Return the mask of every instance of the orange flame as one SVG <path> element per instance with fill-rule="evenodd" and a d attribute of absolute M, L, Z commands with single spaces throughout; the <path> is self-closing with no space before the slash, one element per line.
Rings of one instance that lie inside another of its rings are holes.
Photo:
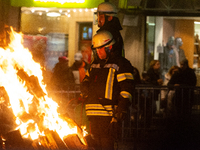
<path fill-rule="evenodd" d="M 22 42 L 23 42 L 22 33 L 18 33 L 14 32 L 12 28 L 10 34 L 11 43 L 5 48 L 0 48 L 0 86 L 4 87 L 9 97 L 10 102 L 13 112 L 16 117 L 16 124 L 19 126 L 15 129 L 19 129 L 23 137 L 28 137 L 36 140 L 39 136 L 43 136 L 46 129 L 52 130 L 57 132 L 62 139 L 69 134 L 77 134 L 77 128 L 76 124 L 71 121 L 68 122 L 60 117 L 57 111 L 58 105 L 55 101 L 48 97 L 48 94 L 46 90 L 46 86 L 43 82 L 42 69 L 39 63 L 37 63 L 33 60 L 31 52 L 27 49 L 23 47 Z M 31 85 L 26 81 L 21 78 L 18 74 L 19 70 L 23 70 L 30 78 L 32 76 L 37 77 L 39 85 L 41 89 L 44 94 L 42 96 L 38 96 L 32 91 L 31 93 Z"/>

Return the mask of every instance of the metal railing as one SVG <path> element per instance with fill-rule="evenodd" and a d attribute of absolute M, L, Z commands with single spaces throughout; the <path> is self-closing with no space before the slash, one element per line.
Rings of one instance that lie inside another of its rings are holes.
<path fill-rule="evenodd" d="M 188 86 L 180 87 L 175 87 L 159 86 L 159 87 L 144 85 L 137 85 L 134 92 L 132 105 L 130 107 L 129 111 L 128 116 L 122 124 L 122 133 L 121 138 L 122 142 L 125 141 L 131 141 L 141 137 L 145 137 L 145 134 L 150 131 L 157 132 L 164 130 L 169 120 L 175 120 L 182 117 L 185 119 L 188 117 L 190 118 L 197 119 L 200 115 L 200 87 L 192 87 Z M 75 85 L 73 90 L 54 91 L 50 92 L 52 96 L 58 103 L 62 112 L 64 113 L 68 113 L 72 120 L 80 116 L 74 117 L 74 109 L 77 105 L 82 103 L 79 98 L 80 98 L 80 89 L 79 85 Z M 163 101 L 161 94 L 164 90 L 167 94 Z M 170 103 L 167 99 L 171 99 Z"/>
<path fill-rule="evenodd" d="M 124 122 L 122 128 L 122 140 L 128 141 L 132 140 L 136 138 L 145 137 L 146 133 L 151 131 L 156 132 L 161 130 L 165 130 L 167 125 L 168 125 L 169 121 L 178 121 L 182 119 L 184 120 L 191 119 L 200 119 L 200 87 L 194 87 L 188 86 L 180 87 L 176 87 L 158 86 L 160 87 L 141 85 L 136 86 L 133 98 L 133 102 L 130 108 L 130 114 L 128 118 Z M 162 99 L 161 94 L 164 90 L 166 92 L 165 99 Z"/>

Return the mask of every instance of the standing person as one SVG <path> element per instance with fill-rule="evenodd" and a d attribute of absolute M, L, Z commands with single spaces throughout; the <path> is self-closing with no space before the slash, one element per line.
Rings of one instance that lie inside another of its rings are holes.
<path fill-rule="evenodd" d="M 150 63 L 150 67 L 147 72 L 148 77 L 149 75 L 149 79 L 148 81 L 153 85 L 157 85 L 155 86 L 161 85 L 163 84 L 163 80 L 161 79 L 160 68 L 160 64 L 159 60 L 152 60 Z"/>
<path fill-rule="evenodd" d="M 194 90 L 186 87 L 187 86 L 196 86 L 197 80 L 195 73 L 193 69 L 189 67 L 187 58 L 185 59 L 180 62 L 180 71 L 174 74 L 171 78 L 168 83 L 168 85 L 170 88 L 174 86 L 179 87 L 181 88 L 176 88 L 175 93 L 174 99 L 175 101 L 175 105 L 177 112 L 178 115 L 181 115 L 181 117 L 188 117 L 190 116 L 193 103 L 194 95 Z"/>
<path fill-rule="evenodd" d="M 97 32 L 105 30 L 110 32 L 112 35 L 116 43 L 115 45 L 114 52 L 120 55 L 125 56 L 124 52 L 123 39 L 121 35 L 120 30 L 122 30 L 122 27 L 119 20 L 117 16 L 117 9 L 115 5 L 109 2 L 104 2 L 100 4 L 99 3 L 97 10 L 98 27 L 100 28 Z"/>
<path fill-rule="evenodd" d="M 149 80 L 148 80 L 151 85 L 156 86 L 161 86 L 163 83 L 163 79 L 161 79 L 160 67 L 160 63 L 159 60 L 152 60 L 150 63 L 150 67 L 147 71 L 147 74 L 149 78 Z M 158 103 L 159 101 L 158 100 L 160 92 L 160 90 L 156 89 L 154 89 L 153 96 L 154 100 L 152 101 L 152 105 L 153 113 L 156 113 L 154 112 L 159 110 L 159 105 L 158 107 L 159 103 Z"/>
<path fill-rule="evenodd" d="M 53 73 L 51 79 L 51 87 L 52 87 L 57 90 L 68 90 L 72 84 L 74 84 L 75 80 L 74 82 L 74 77 L 72 73 L 69 68 L 68 63 L 68 58 L 64 56 L 62 56 L 58 58 L 59 62 L 57 63 L 56 64 L 53 69 Z"/>
<path fill-rule="evenodd" d="M 84 79 L 81 85 L 81 90 L 82 94 L 86 99 L 85 104 L 86 102 L 86 114 L 90 122 L 91 134 L 96 144 L 96 149 L 103 150 L 114 150 L 114 139 L 112 135 L 112 128 L 119 123 L 119 125 L 126 115 L 132 100 L 132 94 L 134 86 L 133 79 L 133 67 L 129 61 L 120 55 L 113 53 L 116 42 L 113 38 L 112 34 L 107 31 L 102 31 L 94 35 L 92 48 L 96 49 L 99 59 L 95 59 L 88 70 Z M 119 129 L 115 131 L 120 131 Z"/>
<path fill-rule="evenodd" d="M 83 57 L 81 52 L 77 52 L 74 56 L 74 58 L 75 62 L 73 64 L 70 68 L 74 76 L 75 80 L 75 84 L 80 84 L 84 78 L 85 76 L 85 74 L 88 68 L 89 68 L 89 64 L 84 61 L 83 61 L 82 57 Z"/>
<path fill-rule="evenodd" d="M 172 111 L 173 110 L 172 99 L 174 95 L 175 91 L 173 90 L 161 90 L 161 108 L 167 109 L 167 113 L 170 114 Z M 168 73 L 165 74 L 165 78 L 163 84 L 163 86 L 167 86 L 167 85 L 173 74 L 174 74 L 179 71 L 179 67 L 177 66 L 173 66 L 169 69 Z"/>

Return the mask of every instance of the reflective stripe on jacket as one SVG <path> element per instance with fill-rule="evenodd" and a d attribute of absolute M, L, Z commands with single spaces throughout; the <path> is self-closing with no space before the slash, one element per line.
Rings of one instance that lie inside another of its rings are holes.
<path fill-rule="evenodd" d="M 81 86 L 82 92 L 87 90 L 88 94 L 88 97 L 86 101 L 86 112 L 87 116 L 112 116 L 113 114 L 113 106 L 119 104 L 119 100 L 123 107 L 128 105 L 125 103 L 131 103 L 132 99 L 133 85 L 133 80 L 134 80 L 132 72 L 133 72 L 133 68 L 129 61 L 126 59 L 120 56 L 120 57 L 113 59 L 108 59 L 107 61 L 103 62 L 94 61 L 91 65 L 90 68 L 86 74 L 86 76 L 83 81 Z"/>

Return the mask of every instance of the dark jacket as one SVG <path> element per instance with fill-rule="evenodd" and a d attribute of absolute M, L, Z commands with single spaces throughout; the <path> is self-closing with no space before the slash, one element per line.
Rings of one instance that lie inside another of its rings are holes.
<path fill-rule="evenodd" d="M 112 45 L 116 47 L 112 49 L 114 49 L 116 54 L 124 56 L 124 46 L 123 39 L 121 35 L 120 30 L 122 30 L 122 28 L 118 18 L 116 17 L 112 17 L 114 18 L 110 21 L 107 21 L 104 25 L 104 26 L 100 28 L 97 32 L 105 30 L 110 32 L 111 33 L 113 37 L 116 42 L 117 43 L 114 45 Z"/>
<path fill-rule="evenodd" d="M 173 86 L 175 84 L 179 84 L 181 86 L 195 86 L 197 82 L 196 76 L 194 70 L 188 67 L 189 68 L 187 68 L 184 70 L 180 70 L 180 72 L 178 72 L 173 75 L 168 83 L 168 86 Z"/>
<path fill-rule="evenodd" d="M 157 85 L 159 85 L 157 81 L 159 79 L 161 79 L 160 74 L 159 72 L 154 71 L 153 67 L 152 69 L 151 67 L 149 70 L 148 68 L 147 74 L 149 78 L 148 82 L 153 85 L 159 86 Z"/>
<path fill-rule="evenodd" d="M 86 102 L 86 112 L 87 116 L 112 116 L 114 107 L 116 104 L 118 107 L 118 109 L 127 111 L 128 108 L 132 99 L 132 94 L 134 86 L 133 79 L 133 68 L 131 64 L 128 60 L 123 57 L 118 55 L 117 57 L 113 56 L 112 56 L 107 60 L 103 60 L 99 61 L 95 60 L 91 65 L 81 85 L 81 90 L 84 95 L 88 95 Z"/>
<path fill-rule="evenodd" d="M 73 75 L 72 72 L 68 66 L 68 65 L 69 64 L 65 63 L 58 62 L 53 69 L 53 73 L 51 79 L 51 83 L 52 87 L 53 87 L 57 90 L 67 90 L 69 89 L 71 85 L 75 83 L 75 80 Z"/>
<path fill-rule="evenodd" d="M 188 67 L 184 70 L 180 70 L 180 72 L 175 73 L 171 78 L 168 83 L 169 89 L 173 89 L 174 84 L 179 84 L 179 86 L 176 86 L 175 91 L 175 96 L 173 97 L 173 101 L 175 104 L 177 111 L 178 115 L 183 115 L 181 116 L 186 117 L 191 114 L 192 107 L 194 102 L 194 89 L 190 87 L 193 86 L 195 86 L 197 81 L 196 76 L 194 70 Z"/>
<path fill-rule="evenodd" d="M 153 68 L 150 68 L 147 72 L 147 74 L 149 78 L 149 80 L 147 82 L 151 85 L 155 86 L 159 86 L 158 82 L 156 81 L 159 79 L 161 79 L 160 74 L 157 70 L 156 72 Z M 157 100 L 158 100 L 158 96 L 160 92 L 160 90 L 156 90 L 155 88 L 154 93 L 154 99 Z"/>

